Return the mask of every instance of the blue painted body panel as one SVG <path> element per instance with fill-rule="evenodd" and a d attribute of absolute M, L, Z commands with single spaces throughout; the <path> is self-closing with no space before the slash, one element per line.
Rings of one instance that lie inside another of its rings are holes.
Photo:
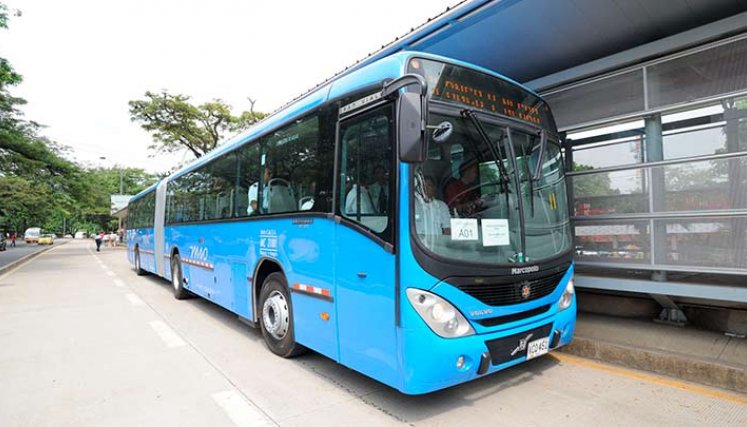
<path fill-rule="evenodd" d="M 330 300 L 291 291 L 296 339 L 299 343 L 362 373 L 409 394 L 425 393 L 477 378 L 480 355 L 487 350 L 486 341 L 512 335 L 551 322 L 562 334 L 560 346 L 571 342 L 575 325 L 575 300 L 570 308 L 557 313 L 557 302 L 573 272 L 571 267 L 552 294 L 537 300 L 515 306 L 490 307 L 426 272 L 415 259 L 410 241 L 409 218 L 409 165 L 399 164 L 399 201 L 397 246 L 394 255 L 369 237 L 329 216 L 313 215 L 255 217 L 222 222 L 165 226 L 163 253 L 153 255 L 154 229 L 128 230 L 128 260 L 134 264 L 134 247 L 140 250 L 142 268 L 155 273 L 155 256 L 169 258 L 176 250 L 180 254 L 187 289 L 249 320 L 255 317 L 252 289 L 256 269 L 265 259 L 274 259 L 281 266 L 291 289 L 294 284 L 309 285 L 329 291 Z M 331 99 L 338 99 L 351 92 L 402 74 L 409 58 L 415 56 L 447 60 L 427 54 L 399 53 L 340 77 L 306 96 L 167 178 L 173 179 L 248 141 L 272 131 L 290 120 L 307 114 Z M 432 332 L 408 301 L 406 294 L 408 287 L 430 290 L 453 304 L 470 320 L 470 312 L 493 308 L 491 317 L 528 310 L 547 303 L 553 306 L 548 313 L 521 321 L 490 327 L 471 322 L 477 334 L 455 339 L 444 339 Z M 469 361 L 462 370 L 456 369 L 456 360 L 462 354 Z M 508 364 L 490 367 L 489 373 L 523 362 L 519 359 Z M 171 267 L 167 261 L 163 278 L 171 279 Z M 481 71 L 501 77 L 487 70 Z M 131 199 L 137 200 L 144 192 Z"/>

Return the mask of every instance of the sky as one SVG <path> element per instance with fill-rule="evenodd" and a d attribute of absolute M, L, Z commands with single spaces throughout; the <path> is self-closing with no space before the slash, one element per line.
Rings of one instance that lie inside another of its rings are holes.
<path fill-rule="evenodd" d="M 103 166 L 141 167 L 151 172 L 164 172 L 191 158 L 190 154 L 156 155 L 146 147 L 151 143 L 150 135 L 129 119 L 128 100 L 143 99 L 146 91 L 166 90 L 191 96 L 196 104 L 219 97 L 229 103 L 236 113 L 250 108 L 248 97 L 256 100 L 255 111 L 270 112 L 444 10 L 460 0 L 291 1 L 239 0 L 133 0 L 114 2 L 97 0 L 3 0 L 11 10 L 19 9 L 22 16 L 11 16 L 8 30 L 0 30 L 0 56 L 8 59 L 25 81 L 11 92 L 29 101 L 22 110 L 26 118 L 44 125 L 43 135 L 71 148 L 69 157 L 81 164 L 94 167 Z"/>

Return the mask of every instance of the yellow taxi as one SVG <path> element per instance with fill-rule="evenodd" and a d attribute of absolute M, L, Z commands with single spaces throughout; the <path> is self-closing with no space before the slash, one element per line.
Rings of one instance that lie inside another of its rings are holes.
<path fill-rule="evenodd" d="M 38 239 L 37 243 L 40 245 L 52 245 L 54 241 L 54 235 L 50 234 L 45 234 L 41 236 Z"/>

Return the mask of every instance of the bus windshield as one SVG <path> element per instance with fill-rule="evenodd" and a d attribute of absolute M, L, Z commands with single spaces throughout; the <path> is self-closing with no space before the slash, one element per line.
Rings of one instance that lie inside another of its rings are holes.
<path fill-rule="evenodd" d="M 549 113 L 522 120 L 509 114 L 490 113 L 490 108 L 471 102 L 471 98 L 460 98 L 453 102 L 444 102 L 432 93 L 428 129 L 428 159 L 415 170 L 413 186 L 413 210 L 415 234 L 425 248 L 440 257 L 482 264 L 516 264 L 541 261 L 567 252 L 572 247 L 561 151 Z M 486 93 L 477 91 L 475 96 L 486 97 Z M 443 87 L 443 83 L 436 83 L 436 88 Z M 542 101 L 535 97 L 538 106 Z M 520 88 L 512 86 L 514 92 Z"/>

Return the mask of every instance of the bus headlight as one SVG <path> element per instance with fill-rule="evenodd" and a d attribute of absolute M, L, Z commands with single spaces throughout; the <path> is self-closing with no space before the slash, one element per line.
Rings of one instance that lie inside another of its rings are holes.
<path fill-rule="evenodd" d="M 566 287 L 559 301 L 558 311 L 566 309 L 572 304 L 574 293 L 575 293 L 573 279 L 571 278 L 568 282 Z"/>
<path fill-rule="evenodd" d="M 473 335 L 475 332 L 467 320 L 454 306 L 442 298 L 429 292 L 417 289 L 408 288 L 406 292 L 409 300 L 412 305 L 421 317 L 432 330 L 438 335 L 445 338 L 452 338 Z"/>

